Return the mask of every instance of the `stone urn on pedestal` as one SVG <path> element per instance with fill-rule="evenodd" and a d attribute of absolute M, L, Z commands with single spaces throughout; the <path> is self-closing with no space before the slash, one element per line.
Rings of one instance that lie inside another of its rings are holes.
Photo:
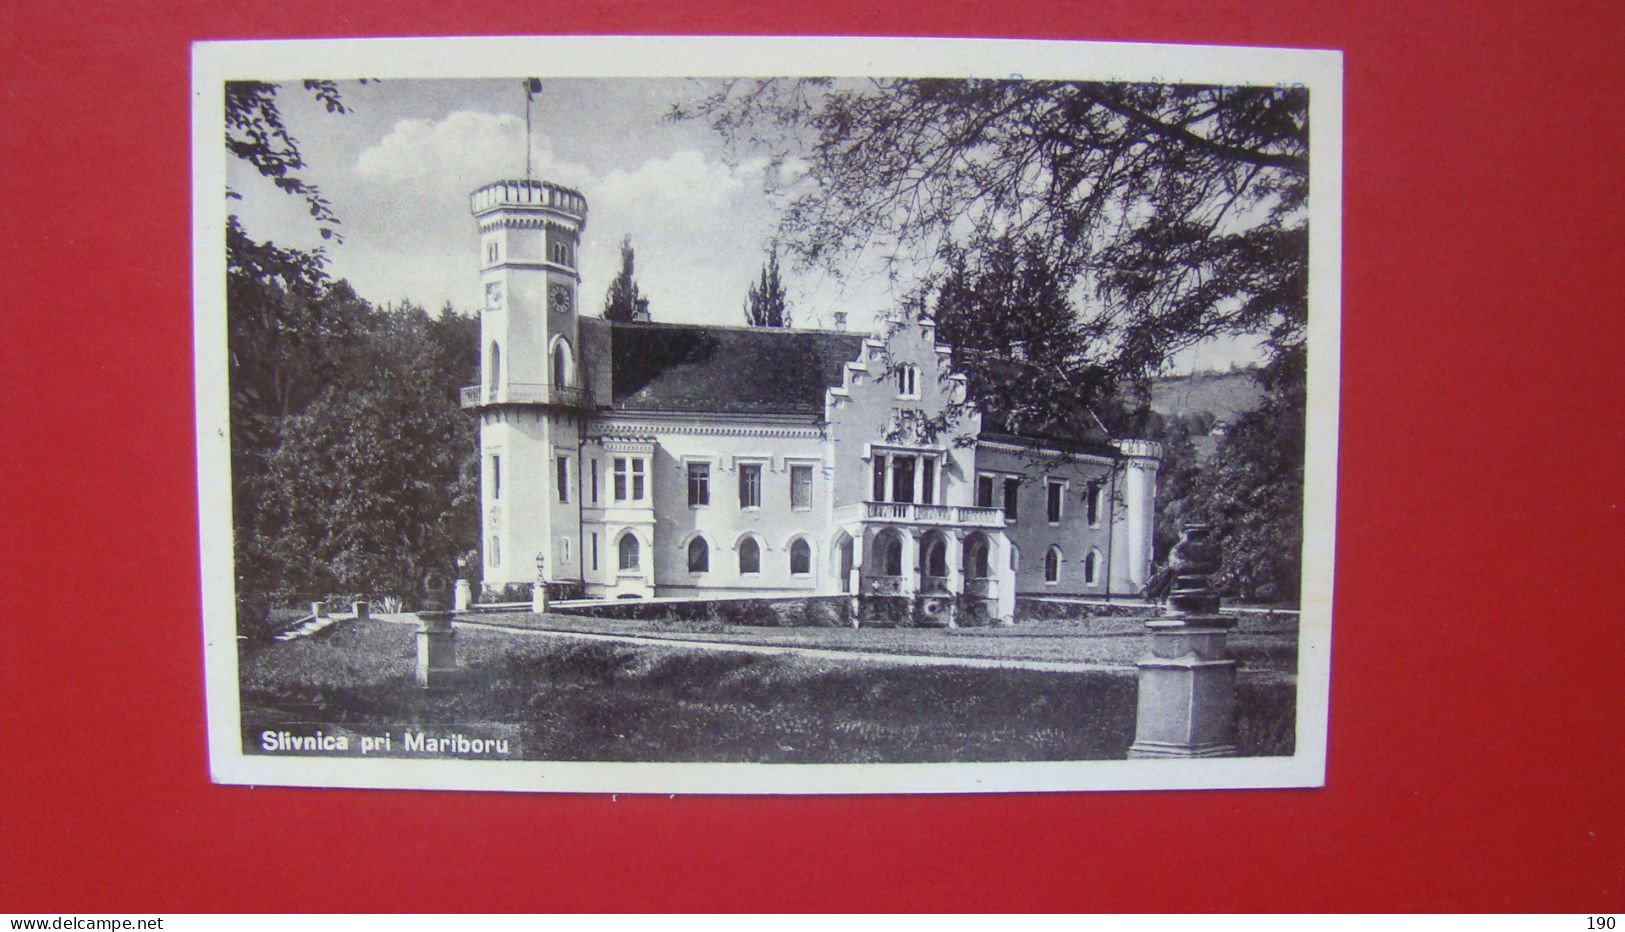
<path fill-rule="evenodd" d="M 457 671 L 456 634 L 452 623 L 453 613 L 437 607 L 417 612 L 419 627 L 417 634 L 417 660 L 415 670 L 415 681 L 420 688 L 437 689 L 450 685 Z"/>
<path fill-rule="evenodd" d="M 1219 568 L 1221 550 L 1211 526 L 1189 523 L 1169 556 L 1173 580 L 1166 613 L 1148 622 L 1150 651 L 1139 663 L 1136 738 L 1127 755 L 1131 758 L 1198 758 L 1235 756 L 1234 731 L 1236 664 L 1227 651 L 1227 636 L 1237 621 L 1219 613 L 1219 595 L 1212 589 L 1211 577 Z"/>

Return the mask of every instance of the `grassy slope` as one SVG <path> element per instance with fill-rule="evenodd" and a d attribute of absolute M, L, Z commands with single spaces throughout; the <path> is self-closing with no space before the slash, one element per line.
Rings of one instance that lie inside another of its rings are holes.
<path fill-rule="evenodd" d="M 312 723 L 334 730 L 413 725 L 514 739 L 520 757 L 548 760 L 655 761 L 846 762 L 1053 760 L 1122 758 L 1132 738 L 1136 681 L 1129 675 L 889 666 L 660 647 L 576 642 L 475 630 L 459 633 L 462 680 L 456 689 L 426 694 L 412 686 L 413 633 L 409 627 L 375 622 L 346 624 L 327 636 L 245 650 L 242 662 L 244 748 L 252 753 L 258 729 Z M 1242 683 L 1239 727 L 1243 754 L 1291 754 L 1293 691 L 1289 684 Z"/>

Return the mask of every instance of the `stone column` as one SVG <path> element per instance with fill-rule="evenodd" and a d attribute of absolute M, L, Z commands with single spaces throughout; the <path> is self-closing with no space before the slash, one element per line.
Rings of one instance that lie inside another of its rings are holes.
<path fill-rule="evenodd" d="M 963 568 L 963 546 L 962 531 L 956 528 L 945 534 L 945 552 L 944 556 L 947 573 L 945 583 L 953 600 L 953 606 L 950 617 L 950 627 L 958 627 L 958 614 L 961 607 L 966 604 L 965 595 L 965 578 Z M 970 622 L 974 623 L 975 618 L 969 618 Z"/>
<path fill-rule="evenodd" d="M 1007 534 L 1001 532 L 991 539 L 989 559 L 994 562 L 989 568 L 990 579 L 996 587 L 995 609 L 993 623 L 1000 627 L 1012 626 L 1015 622 L 1016 580 L 1014 572 L 1011 568 L 1011 549 L 1013 545 Z"/>
<path fill-rule="evenodd" d="M 457 669 L 455 634 L 451 621 L 452 613 L 445 611 L 420 611 L 418 615 L 420 626 L 417 637 L 416 683 L 421 688 L 440 688 L 449 684 Z"/>
<path fill-rule="evenodd" d="M 533 589 L 532 606 L 532 611 L 539 614 L 547 612 L 549 607 L 548 599 L 547 578 L 545 567 L 545 554 L 539 553 L 535 557 L 536 565 L 536 577 Z M 640 554 L 640 562 L 644 558 Z M 652 559 L 652 555 L 648 555 L 648 559 Z"/>
<path fill-rule="evenodd" d="M 920 542 L 918 528 L 897 528 L 901 532 L 902 544 L 901 576 L 899 586 L 899 594 L 912 599 L 920 590 Z"/>
<path fill-rule="evenodd" d="M 466 612 L 470 610 L 472 602 L 471 584 L 467 579 L 459 578 L 456 582 L 454 588 L 454 609 L 458 612 Z"/>
<path fill-rule="evenodd" d="M 366 601 L 355 601 L 353 604 L 353 609 L 356 621 L 364 621 L 370 619 L 370 604 Z"/>
<path fill-rule="evenodd" d="M 1236 661 L 1227 652 L 1227 637 L 1236 620 L 1219 614 L 1219 598 L 1210 586 L 1210 576 L 1219 566 L 1219 546 L 1208 525 L 1187 524 L 1169 559 L 1176 578 L 1167 613 L 1146 623 L 1151 632 L 1149 654 L 1139 662 L 1136 738 L 1128 753 L 1129 758 L 1197 758 L 1234 756 Z"/>

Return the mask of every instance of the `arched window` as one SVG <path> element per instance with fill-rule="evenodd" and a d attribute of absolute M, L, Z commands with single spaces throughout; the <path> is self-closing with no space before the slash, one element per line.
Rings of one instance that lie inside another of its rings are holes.
<path fill-rule="evenodd" d="M 808 575 L 811 571 L 811 548 L 806 540 L 798 538 L 790 545 L 790 571 L 792 575 Z"/>
<path fill-rule="evenodd" d="M 883 575 L 890 576 L 902 576 L 902 539 L 894 533 L 887 532 L 881 539 L 880 543 L 883 571 Z"/>
<path fill-rule="evenodd" d="M 1062 559 L 1061 551 L 1056 547 L 1052 547 L 1045 553 L 1044 572 L 1045 583 L 1055 583 L 1059 581 L 1060 571 L 1060 566 Z"/>
<path fill-rule="evenodd" d="M 1091 549 L 1086 556 L 1084 566 L 1085 583 L 1092 586 L 1098 584 L 1098 573 L 1101 560 L 1100 552 L 1096 549 Z"/>
<path fill-rule="evenodd" d="M 1020 568 L 1020 550 L 1014 543 L 1010 543 L 1010 553 L 1009 564 L 1011 572 L 1017 572 Z"/>
<path fill-rule="evenodd" d="M 568 341 L 561 339 L 555 343 L 553 355 L 553 382 L 556 387 L 566 387 L 572 385 L 572 356 Z"/>
<path fill-rule="evenodd" d="M 981 579 L 990 577 L 989 543 L 986 538 L 979 533 L 966 539 L 965 548 L 964 566 L 967 577 Z"/>
<path fill-rule="evenodd" d="M 746 537 L 739 546 L 739 573 L 744 574 L 755 574 L 760 572 L 760 547 L 754 538 Z"/>
<path fill-rule="evenodd" d="M 689 572 L 694 573 L 709 572 L 709 545 L 703 537 L 695 537 L 688 545 L 687 555 Z"/>
<path fill-rule="evenodd" d="M 640 548 L 639 541 L 633 533 L 627 532 L 620 538 L 618 546 L 619 560 L 619 569 L 623 571 L 635 571 L 639 569 Z"/>
<path fill-rule="evenodd" d="M 896 369 L 896 377 L 899 398 L 919 398 L 918 379 L 918 368 L 911 364 L 903 364 Z"/>
<path fill-rule="evenodd" d="M 946 543 L 941 537 L 932 536 L 926 544 L 925 559 L 925 575 L 934 578 L 943 578 L 947 576 L 946 555 Z"/>
<path fill-rule="evenodd" d="M 493 393 L 497 390 L 500 380 L 501 356 L 498 344 L 493 340 L 490 349 L 488 373 L 489 373 L 489 388 Z"/>

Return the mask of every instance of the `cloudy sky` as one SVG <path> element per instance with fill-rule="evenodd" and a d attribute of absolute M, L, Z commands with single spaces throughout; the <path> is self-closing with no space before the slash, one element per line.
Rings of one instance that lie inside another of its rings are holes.
<path fill-rule="evenodd" d="M 763 191 L 768 158 L 744 153 L 730 163 L 716 134 L 702 123 L 671 123 L 662 118 L 672 104 L 704 89 L 687 79 L 551 79 L 532 107 L 532 156 L 537 177 L 575 187 L 588 198 L 589 216 L 580 254 L 582 307 L 590 313 L 601 307 L 610 281 L 618 271 L 620 238 L 629 235 L 636 251 L 637 279 L 660 321 L 743 324 L 743 295 L 758 274 L 777 223 L 778 205 Z M 333 275 L 348 279 L 361 295 L 377 303 L 411 300 L 434 311 L 448 301 L 465 312 L 478 306 L 477 239 L 467 195 L 485 182 L 525 176 L 525 94 L 516 80 L 397 80 L 340 86 L 350 114 L 329 114 L 295 84 L 284 85 L 277 103 L 309 166 L 302 177 L 319 185 L 341 219 L 342 244 L 326 243 Z M 829 327 L 834 311 L 847 311 L 852 328 L 861 328 L 897 303 L 908 283 L 890 284 L 875 261 L 859 262 L 842 279 L 786 268 L 790 304 L 797 326 Z M 228 184 L 243 197 L 230 206 L 254 238 L 307 249 L 323 244 L 301 200 L 282 193 L 238 160 L 228 160 Z M 1253 356 L 1246 345 L 1232 342 L 1183 354 L 1178 367 L 1221 366 Z"/>

